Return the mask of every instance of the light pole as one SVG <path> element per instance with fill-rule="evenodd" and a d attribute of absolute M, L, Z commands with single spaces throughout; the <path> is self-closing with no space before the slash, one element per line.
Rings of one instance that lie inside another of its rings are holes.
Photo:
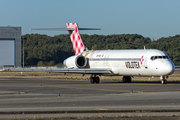
<path fill-rule="evenodd" d="M 23 70 L 24 68 L 24 35 L 23 37 Z"/>

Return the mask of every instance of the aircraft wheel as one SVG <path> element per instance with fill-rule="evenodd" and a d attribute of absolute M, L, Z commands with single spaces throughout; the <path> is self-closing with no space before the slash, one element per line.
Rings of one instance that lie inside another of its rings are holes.
<path fill-rule="evenodd" d="M 127 76 L 127 82 L 130 83 L 131 83 L 131 77 L 129 76 Z"/>
<path fill-rule="evenodd" d="M 90 81 L 92 85 L 93 84 L 95 83 L 95 77 L 91 77 Z"/>
<path fill-rule="evenodd" d="M 122 81 L 124 83 L 131 83 L 131 77 L 129 76 L 123 76 Z"/>
<path fill-rule="evenodd" d="M 124 83 L 126 83 L 126 76 L 123 76 L 122 81 Z"/>
<path fill-rule="evenodd" d="M 163 84 L 167 84 L 167 80 L 162 80 L 161 83 Z"/>
<path fill-rule="evenodd" d="M 161 83 L 164 84 L 164 80 L 162 80 Z"/>
<path fill-rule="evenodd" d="M 94 81 L 97 83 L 101 82 L 100 81 L 99 77 L 95 77 L 96 80 Z"/>

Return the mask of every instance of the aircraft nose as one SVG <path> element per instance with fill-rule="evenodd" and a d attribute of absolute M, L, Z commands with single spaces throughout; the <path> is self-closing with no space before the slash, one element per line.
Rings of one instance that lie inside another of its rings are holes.
<path fill-rule="evenodd" d="M 169 75 L 173 73 L 175 69 L 174 64 L 170 62 L 166 63 L 166 65 L 164 67 L 164 73 L 165 75 Z"/>

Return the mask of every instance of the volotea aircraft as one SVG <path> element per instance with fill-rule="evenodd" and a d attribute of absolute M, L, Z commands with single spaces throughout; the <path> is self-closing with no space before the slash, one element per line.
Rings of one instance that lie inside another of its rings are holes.
<path fill-rule="evenodd" d="M 63 63 L 66 68 L 60 69 L 21 69 L 21 71 L 42 71 L 55 72 L 70 73 L 91 74 L 90 81 L 93 85 L 93 83 L 97 83 L 101 82 L 98 76 L 104 75 L 102 76 L 123 76 L 123 80 L 122 78 L 123 83 L 130 83 L 133 76 L 146 76 L 151 77 L 158 76 L 162 80 L 161 84 L 166 84 L 168 76 L 172 74 L 174 72 L 175 68 L 179 68 L 179 66 L 175 67 L 173 63 L 166 53 L 160 50 L 154 49 L 140 49 L 118 50 L 88 50 L 85 46 L 82 40 L 80 35 L 79 30 L 98 30 L 100 29 L 88 28 L 79 28 L 77 24 L 78 23 L 67 23 L 67 28 L 44 29 L 31 29 L 34 30 L 65 30 L 69 31 L 70 37 L 74 51 L 75 55 L 70 57 L 66 59 Z"/>

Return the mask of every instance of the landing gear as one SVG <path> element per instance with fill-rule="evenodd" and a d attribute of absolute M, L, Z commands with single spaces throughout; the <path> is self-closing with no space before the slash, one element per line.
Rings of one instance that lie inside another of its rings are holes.
<path fill-rule="evenodd" d="M 160 82 L 163 84 L 167 84 L 167 79 L 166 81 L 165 79 Z"/>
<path fill-rule="evenodd" d="M 131 83 L 131 77 L 129 76 L 123 76 L 122 81 L 124 83 Z"/>
<path fill-rule="evenodd" d="M 95 74 L 93 78 L 91 75 L 90 80 L 91 84 L 97 83 L 97 85 L 100 81 L 99 77 L 95 77 L 97 76 Z"/>
<path fill-rule="evenodd" d="M 168 76 L 161 76 L 160 78 L 162 79 L 161 84 L 164 85 L 162 84 L 167 84 L 167 80 L 164 78 L 168 78 Z"/>

